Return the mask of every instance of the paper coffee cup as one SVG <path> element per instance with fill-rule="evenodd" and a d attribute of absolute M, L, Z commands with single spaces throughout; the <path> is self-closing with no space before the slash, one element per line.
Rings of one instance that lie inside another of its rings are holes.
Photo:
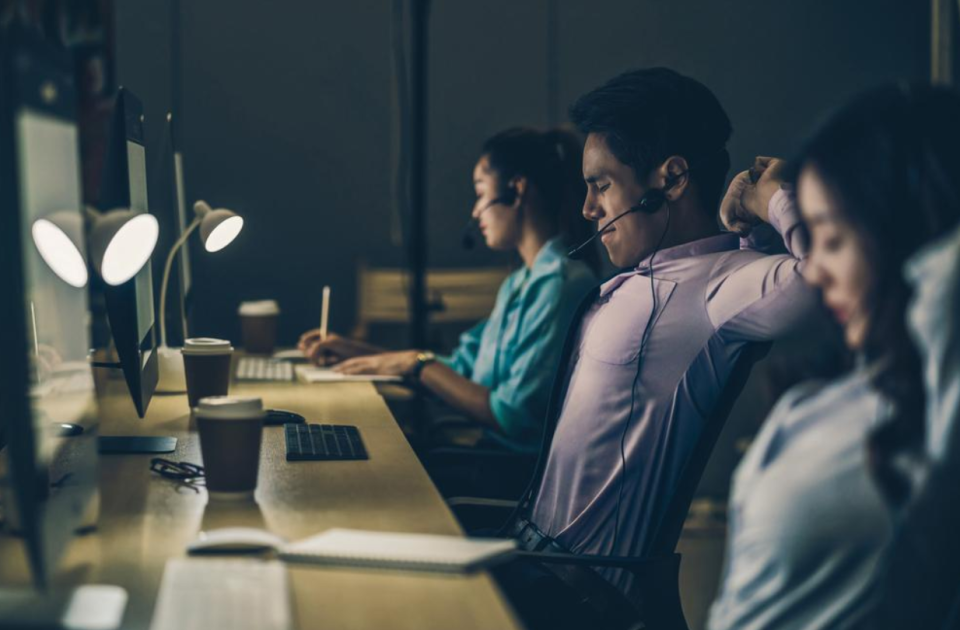
<path fill-rule="evenodd" d="M 274 351 L 276 339 L 277 320 L 280 312 L 277 302 L 273 300 L 260 300 L 262 301 L 242 302 L 238 310 L 241 322 L 243 345 L 246 352 L 252 354 L 270 354 Z"/>
<path fill-rule="evenodd" d="M 256 397 L 219 396 L 203 398 L 194 410 L 200 441 L 207 490 L 211 499 L 243 500 L 252 498 L 257 485 L 264 413 L 261 399 Z"/>
<path fill-rule="evenodd" d="M 231 370 L 231 361 L 233 349 L 229 341 L 210 338 L 193 338 L 186 340 L 182 349 L 187 390 L 188 401 L 191 408 L 196 407 L 201 399 L 212 396 L 223 396 L 228 395 Z"/>

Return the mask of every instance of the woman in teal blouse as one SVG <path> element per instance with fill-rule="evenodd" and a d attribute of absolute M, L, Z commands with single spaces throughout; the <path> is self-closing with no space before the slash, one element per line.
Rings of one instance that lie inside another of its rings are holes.
<path fill-rule="evenodd" d="M 502 283 L 491 315 L 463 334 L 455 351 L 448 357 L 435 357 L 432 353 L 415 350 L 388 352 L 361 342 L 333 335 L 322 341 L 317 329 L 302 335 L 299 346 L 314 361 L 334 359 L 338 371 L 350 374 L 381 374 L 413 377 L 452 407 L 490 429 L 489 435 L 518 450 L 536 450 L 539 441 L 550 389 L 566 330 L 581 299 L 596 284 L 594 273 L 586 263 L 569 259 L 565 254 L 571 245 L 589 236 L 589 224 L 579 215 L 585 193 L 580 169 L 582 148 L 576 137 L 565 131 L 540 132 L 523 128 L 508 130 L 488 139 L 472 172 L 477 199 L 472 214 L 489 248 L 516 251 L 524 264 Z"/>

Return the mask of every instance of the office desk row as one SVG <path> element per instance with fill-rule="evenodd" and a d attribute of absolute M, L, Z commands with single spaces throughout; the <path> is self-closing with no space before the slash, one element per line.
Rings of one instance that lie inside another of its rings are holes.
<path fill-rule="evenodd" d="M 282 426 L 265 427 L 256 502 L 209 502 L 205 490 L 184 486 L 149 472 L 150 455 L 102 455 L 100 462 L 100 514 L 95 532 L 74 540 L 54 583 L 61 586 L 83 583 L 121 584 L 130 595 L 123 628 L 148 629 L 166 560 L 185 556 L 185 547 L 201 530 L 230 526 L 260 527 L 293 541 L 333 527 L 459 535 L 462 531 L 429 479 L 373 385 L 362 383 L 310 385 L 292 384 L 233 384 L 231 394 L 262 396 L 265 407 L 285 409 L 303 414 L 308 422 L 358 425 L 371 459 L 364 461 L 330 462 L 286 462 Z M 295 617 L 298 629 L 321 628 L 459 628 L 463 629 L 512 628 L 520 626 L 492 579 L 486 574 L 452 575 L 295 565 L 289 567 Z M 156 395 L 145 419 L 138 419 L 127 395 L 101 396 L 101 435 L 173 435 L 179 439 L 177 452 L 164 457 L 201 464 L 199 440 L 191 421 L 185 395 Z M 28 584 L 21 546 L 7 537 L 0 539 L 0 585 Z M 110 389 L 123 383 L 111 382 Z"/>

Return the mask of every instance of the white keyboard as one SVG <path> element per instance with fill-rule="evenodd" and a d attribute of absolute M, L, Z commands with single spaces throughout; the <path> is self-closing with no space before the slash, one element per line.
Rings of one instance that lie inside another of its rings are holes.
<path fill-rule="evenodd" d="M 265 561 L 246 559 L 202 559 L 180 558 L 167 561 L 150 630 L 209 630 L 218 629 L 243 630 L 289 630 L 293 628 L 287 572 L 285 566 L 278 561 Z"/>
<path fill-rule="evenodd" d="M 291 362 L 261 357 L 241 357 L 238 362 L 236 370 L 236 381 L 283 382 L 294 381 L 294 367 Z"/>

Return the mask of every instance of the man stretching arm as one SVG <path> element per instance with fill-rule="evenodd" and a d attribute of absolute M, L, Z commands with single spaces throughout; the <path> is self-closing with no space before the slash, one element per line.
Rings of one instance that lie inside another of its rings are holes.
<path fill-rule="evenodd" d="M 547 416 L 549 450 L 540 481 L 523 512 L 532 527 L 564 549 L 577 553 L 640 557 L 646 553 L 686 463 L 745 343 L 775 339 L 799 322 L 816 303 L 800 276 L 804 254 L 799 236 L 799 219 L 790 195 L 778 185 L 778 163 L 760 159 L 751 182 L 744 173 L 732 185 L 726 213 L 729 225 L 750 238 L 719 232 L 716 216 L 729 162 L 726 146 L 732 126 L 715 96 L 701 83 L 660 67 L 626 73 L 582 97 L 571 109 L 572 121 L 587 135 L 582 170 L 588 189 L 583 214 L 604 232 L 601 240 L 612 262 L 624 271 L 603 284 L 572 327 Z M 771 227 L 781 235 L 788 254 L 767 255 L 751 247 Z M 635 595 L 629 574 L 615 570 L 598 571 L 629 596 Z M 515 582 L 505 587 L 523 615 L 525 587 Z"/>

